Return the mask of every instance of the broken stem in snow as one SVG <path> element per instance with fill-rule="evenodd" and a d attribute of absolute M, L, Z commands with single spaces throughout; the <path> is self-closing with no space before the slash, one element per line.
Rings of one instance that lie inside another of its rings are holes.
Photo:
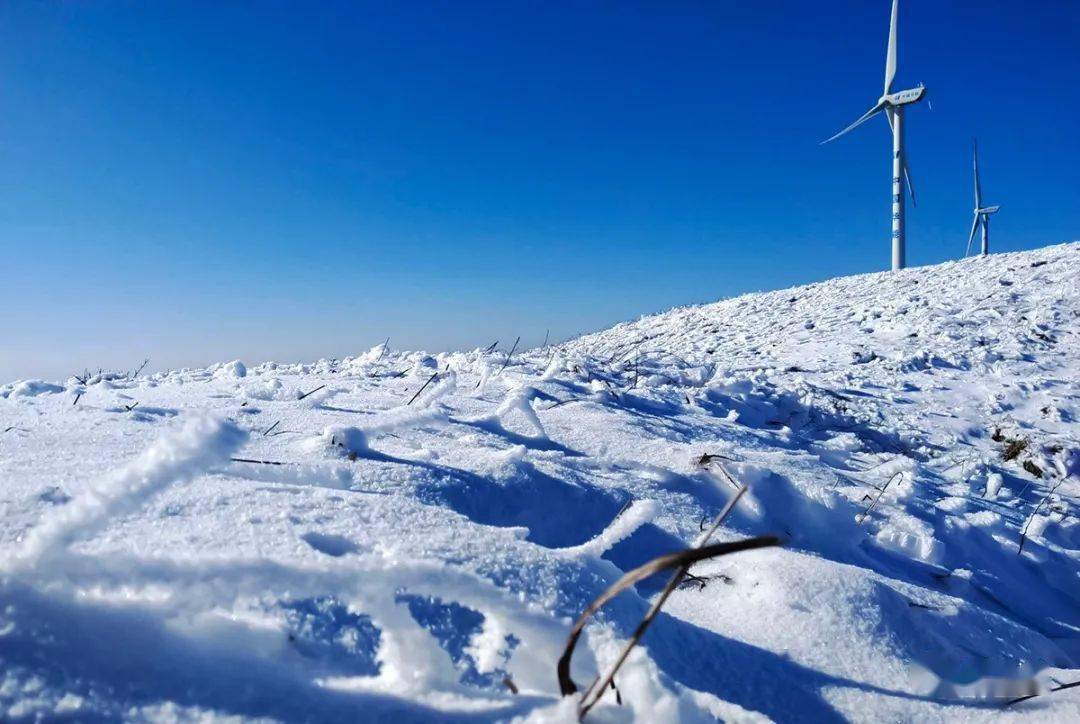
<path fill-rule="evenodd" d="M 1017 555 L 1019 556 L 1022 552 L 1023 547 L 1026 540 L 1028 530 L 1031 523 L 1045 502 L 1052 496 L 1065 480 L 1065 477 L 1058 481 L 1040 501 L 1027 520 L 1021 532 Z"/>
<path fill-rule="evenodd" d="M 1064 690 L 1080 687 L 1080 681 L 1070 682 L 1071 683 L 1061 684 L 1042 693 L 1044 693 L 1053 693 Z M 1041 693 L 1036 693 L 1009 700 L 1003 704 L 1003 707 L 1007 707 L 1042 695 Z"/>
<path fill-rule="evenodd" d="M 508 365 L 517 346 L 520 341 L 520 336 L 518 336 L 515 341 L 503 364 L 495 375 L 498 376 L 506 367 Z"/>
<path fill-rule="evenodd" d="M 421 387 L 413 396 L 409 401 L 406 406 L 411 405 L 428 386 L 428 385 L 438 377 L 439 373 L 435 372 Z"/>
<path fill-rule="evenodd" d="M 616 595 L 641 580 L 664 570 L 678 569 L 672 580 L 682 581 L 683 569 L 700 560 L 742 551 L 778 545 L 779 539 L 772 536 L 764 536 L 730 543 L 723 543 L 697 548 L 693 548 L 659 557 L 642 566 L 627 573 L 592 603 L 574 626 L 566 649 L 557 666 L 561 691 L 565 696 L 578 691 L 569 674 L 570 658 L 587 620 Z M 598 691 L 589 702 L 583 699 L 579 709 L 579 719 L 583 718 L 599 700 L 603 693 L 613 682 L 613 677 L 631 649 L 640 639 L 671 591 L 668 587 L 639 624 L 626 648 L 622 652 L 613 670 L 603 680 L 601 684 L 591 686 L 589 691 Z"/>
<path fill-rule="evenodd" d="M 297 399 L 300 401 L 326 387 L 326 384 L 323 384 L 309 392 L 301 394 Z"/>
<path fill-rule="evenodd" d="M 743 485 L 716 517 L 712 525 L 691 548 L 659 557 L 625 574 L 589 605 L 573 627 L 565 650 L 556 665 L 561 694 L 566 695 L 576 693 L 577 687 L 570 676 L 570 663 L 573 651 L 587 621 L 605 604 L 621 592 L 641 580 L 664 570 L 675 569 L 675 573 L 650 608 L 621 652 L 607 676 L 597 676 L 583 695 L 578 709 L 580 721 L 614 683 L 614 677 L 632 649 L 639 641 L 672 592 L 684 578 L 693 563 L 705 559 L 749 549 L 778 545 L 780 540 L 773 536 L 765 536 L 729 543 L 705 545 L 710 538 L 746 491 Z"/>
<path fill-rule="evenodd" d="M 856 517 L 856 523 L 859 524 L 863 523 L 880 500 L 891 483 L 897 478 L 903 478 L 904 473 L 903 471 L 899 471 L 892 476 L 880 490 L 878 495 L 871 503 L 868 508 Z"/>
<path fill-rule="evenodd" d="M 146 357 L 140 366 L 130 374 L 130 378 L 133 379 L 137 378 L 139 374 L 140 374 L 147 365 L 151 358 Z"/>
<path fill-rule="evenodd" d="M 279 425 L 281 421 L 279 420 L 278 420 L 266 430 L 263 432 L 263 436 L 265 436 L 269 435 L 271 431 L 272 431 Z"/>
<path fill-rule="evenodd" d="M 740 485 L 728 471 L 720 460 L 725 460 L 735 462 L 735 459 L 718 454 L 710 454 L 706 453 L 697 461 L 697 465 L 702 468 L 708 469 L 709 466 L 715 464 L 720 471 L 727 482 L 737 491 L 742 490 L 744 486 Z M 740 491 L 739 495 L 743 494 Z"/>
<path fill-rule="evenodd" d="M 253 459 L 239 458 L 234 457 L 229 459 L 233 462 L 237 462 L 253 464 L 280 466 L 286 465 L 286 463 L 277 461 L 270 461 Z"/>

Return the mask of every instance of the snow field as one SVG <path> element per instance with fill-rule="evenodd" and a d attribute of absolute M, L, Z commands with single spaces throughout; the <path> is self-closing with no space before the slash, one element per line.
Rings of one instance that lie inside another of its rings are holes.
<path fill-rule="evenodd" d="M 516 352 L 409 353 L 378 347 L 357 357 L 306 364 L 227 364 L 134 377 L 104 374 L 61 383 L 22 381 L 0 387 L 0 704 L 7 719 L 177 719 L 238 717 L 293 721 L 575 719 L 573 702 L 560 700 L 554 670 L 573 619 L 625 570 L 692 543 L 735 489 L 702 455 L 716 455 L 735 480 L 750 487 L 714 540 L 776 533 L 787 545 L 696 564 L 616 678 L 622 705 L 609 693 L 588 719 L 658 721 L 1080 720 L 1080 690 L 1047 691 L 1079 678 L 1080 596 L 1080 433 L 1080 243 L 893 273 L 866 275 L 673 310 L 549 348 Z M 648 579 L 613 601 L 589 627 L 574 657 L 574 679 L 585 683 L 614 659 L 663 582 Z M 1043 695 L 1003 708 L 1004 701 L 1038 691 Z"/>

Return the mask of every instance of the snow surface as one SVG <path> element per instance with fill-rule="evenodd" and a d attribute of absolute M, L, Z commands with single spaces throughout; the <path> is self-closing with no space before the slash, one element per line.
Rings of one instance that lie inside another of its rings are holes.
<path fill-rule="evenodd" d="M 598 721 L 921 721 L 1007 719 L 1080 722 L 1080 689 L 1047 690 L 1079 678 L 1080 624 L 1080 243 L 898 272 L 859 276 L 666 312 L 550 348 L 518 352 L 409 353 L 378 347 L 357 357 L 306 364 L 227 364 L 141 376 L 105 373 L 57 384 L 33 379 L 0 386 L 0 719 L 261 719 L 294 721 L 575 719 L 575 701 L 559 699 L 555 667 L 574 618 L 624 570 L 690 544 L 735 490 L 710 455 L 750 490 L 717 535 L 721 541 L 772 532 L 786 545 L 698 563 L 616 677 L 621 706 L 611 691 L 587 718 Z M 663 582 L 648 580 L 616 599 L 590 624 L 574 658 L 574 679 L 584 683 L 616 656 Z M 1004 701 L 1038 691 L 1037 697 L 1005 707 Z"/>

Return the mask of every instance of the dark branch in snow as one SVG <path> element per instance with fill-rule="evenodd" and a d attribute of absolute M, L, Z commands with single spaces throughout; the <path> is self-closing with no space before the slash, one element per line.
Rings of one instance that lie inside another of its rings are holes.
<path fill-rule="evenodd" d="M 327 384 L 323 384 L 309 392 L 301 394 L 297 399 L 302 400 L 320 390 L 325 388 Z"/>
<path fill-rule="evenodd" d="M 515 341 L 503 364 L 495 375 L 498 376 L 506 367 L 509 363 L 520 341 L 520 336 L 518 336 Z"/>
<path fill-rule="evenodd" d="M 1056 483 L 1040 501 L 1026 521 L 1021 533 L 1017 555 L 1021 555 L 1026 539 L 1028 530 L 1032 522 L 1039 512 L 1042 507 L 1065 481 L 1064 477 Z"/>
<path fill-rule="evenodd" d="M 420 388 L 413 396 L 409 401 L 406 406 L 411 405 L 428 386 L 428 385 L 438 377 L 439 373 L 435 372 Z"/>
<path fill-rule="evenodd" d="M 1080 687 L 1080 681 L 1076 681 L 1065 684 L 1061 684 L 1044 692 L 1047 693 L 1053 693 L 1064 690 Z M 1002 706 L 1006 707 L 1040 696 L 1040 693 L 1036 693 L 1009 700 Z"/>
<path fill-rule="evenodd" d="M 705 545 L 747 489 L 742 486 L 739 491 L 718 514 L 709 530 L 701 537 L 695 547 L 658 557 L 624 575 L 589 605 L 573 627 L 565 649 L 557 664 L 557 672 L 561 692 L 564 696 L 574 693 L 578 690 L 570 675 L 570 664 L 573 651 L 587 621 L 604 605 L 620 593 L 645 578 L 665 570 L 675 569 L 675 573 L 650 608 L 621 652 L 610 672 L 602 678 L 598 675 L 583 695 L 578 710 L 579 721 L 596 704 L 613 681 L 615 675 L 633 648 L 639 641 L 672 592 L 683 579 L 692 565 L 697 561 L 750 549 L 779 545 L 779 539 L 773 536 L 765 536 L 729 543 Z"/>
<path fill-rule="evenodd" d="M 233 462 L 237 462 L 253 464 L 257 464 L 278 466 L 282 466 L 288 464 L 284 462 L 239 458 L 234 457 L 229 459 Z"/>
<path fill-rule="evenodd" d="M 885 484 L 880 490 L 878 496 L 876 496 L 866 510 L 856 517 L 856 523 L 860 524 L 866 520 L 870 513 L 881 499 L 889 486 L 893 481 L 898 478 L 902 479 L 905 474 L 901 471 L 894 474 Z"/>
<path fill-rule="evenodd" d="M 146 357 L 140 366 L 130 374 L 130 378 L 133 379 L 137 378 L 139 374 L 140 374 L 150 361 L 150 357 Z"/>

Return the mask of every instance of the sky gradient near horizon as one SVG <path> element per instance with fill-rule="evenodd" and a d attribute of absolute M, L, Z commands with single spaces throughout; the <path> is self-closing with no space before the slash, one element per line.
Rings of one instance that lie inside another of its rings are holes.
<path fill-rule="evenodd" d="M 474 348 L 521 335 L 523 346 L 566 337 L 676 305 L 888 268 L 891 147 L 885 119 L 876 119 L 827 147 L 818 144 L 864 112 L 881 95 L 889 0 L 638 3 L 158 2 L 12 2 L 0 5 L 0 319 L 0 382 L 29 377 L 59 378 L 88 367 L 131 368 L 149 354 L 153 370 L 227 360 L 305 360 L 359 353 L 389 336 L 395 348 Z M 971 139 L 978 135 L 985 202 L 1003 205 L 992 221 L 992 250 L 1026 249 L 1080 238 L 1080 133 L 1080 2 L 1057 0 L 1034 3 L 909 0 L 901 3 L 898 89 L 926 83 L 930 99 L 907 114 L 909 157 L 919 204 L 908 215 L 908 264 L 936 263 L 962 255 L 972 218 Z"/>

